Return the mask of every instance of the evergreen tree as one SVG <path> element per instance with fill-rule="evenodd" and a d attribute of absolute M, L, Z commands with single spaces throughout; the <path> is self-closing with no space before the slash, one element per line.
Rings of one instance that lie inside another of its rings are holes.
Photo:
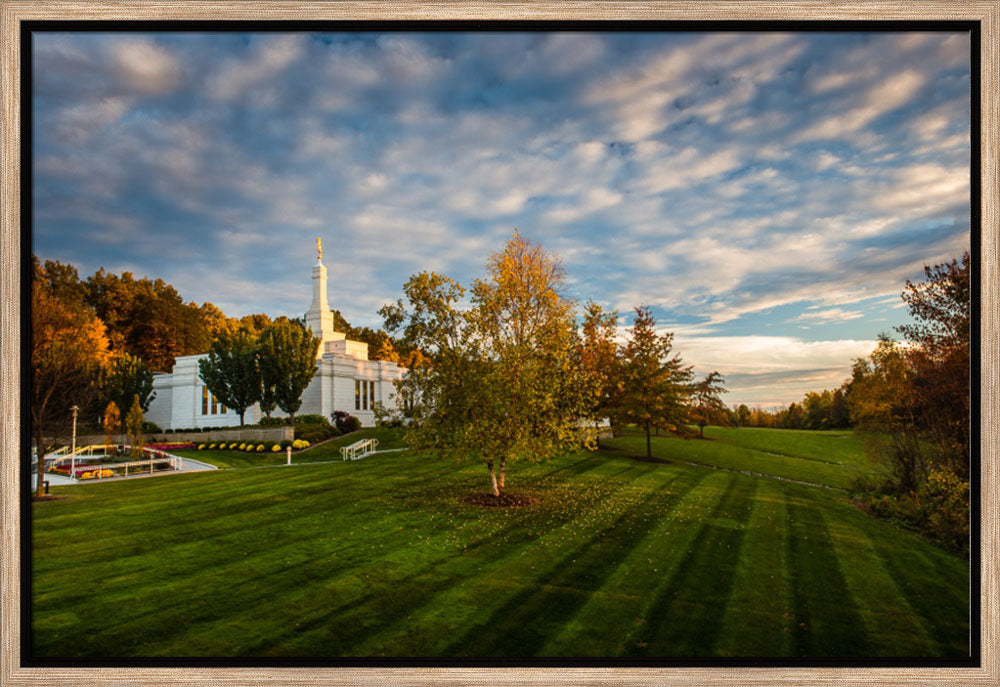
<path fill-rule="evenodd" d="M 646 436 L 647 457 L 652 457 L 650 435 L 652 428 L 664 428 L 677 431 L 688 421 L 687 399 L 690 392 L 691 368 L 683 364 L 679 354 L 672 354 L 673 333 L 657 335 L 655 331 L 656 322 L 647 306 L 635 308 L 636 315 L 632 326 L 628 331 L 628 340 L 622 351 L 622 368 L 619 412 L 624 419 L 644 429 Z"/>

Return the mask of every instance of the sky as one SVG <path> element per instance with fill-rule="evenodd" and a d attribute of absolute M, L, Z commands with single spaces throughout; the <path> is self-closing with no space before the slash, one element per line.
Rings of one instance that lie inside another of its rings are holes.
<path fill-rule="evenodd" d="M 852 360 L 872 352 L 877 335 L 909 320 L 899 295 L 907 279 L 920 280 L 924 266 L 957 259 L 970 246 L 970 39 L 968 33 L 243 33 L 35 33 L 33 37 L 33 250 L 40 258 L 72 263 L 84 278 L 99 269 L 165 279 L 188 301 L 214 303 L 227 314 L 303 315 L 310 303 L 316 236 L 322 237 L 330 301 L 354 326 L 379 326 L 378 308 L 399 298 L 408 276 L 430 269 L 469 284 L 516 230 L 563 260 L 568 296 L 618 310 L 623 333 L 635 305 L 649 305 L 662 331 L 673 331 L 675 348 L 700 376 L 717 369 L 727 380 L 726 402 L 771 407 L 797 401 L 808 391 L 836 388 L 848 377 Z"/>

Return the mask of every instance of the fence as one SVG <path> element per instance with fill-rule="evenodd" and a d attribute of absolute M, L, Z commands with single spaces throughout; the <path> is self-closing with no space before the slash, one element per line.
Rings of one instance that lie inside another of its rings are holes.
<path fill-rule="evenodd" d="M 144 435 L 145 441 L 152 442 L 156 440 L 171 441 L 188 441 L 198 443 L 225 441 L 247 441 L 277 443 L 286 440 L 294 440 L 294 428 L 288 427 L 266 427 L 240 428 L 170 433 L 160 432 Z M 80 435 L 77 439 L 78 444 L 103 444 L 107 438 L 103 435 Z M 127 443 L 128 439 L 124 434 L 112 435 L 112 440 L 120 444 Z"/>
<path fill-rule="evenodd" d="M 131 468 L 132 474 L 141 473 L 153 474 L 156 470 L 156 466 L 160 466 L 160 471 L 181 471 L 183 459 L 160 450 L 143 447 L 143 454 L 148 457 L 140 460 L 121 462 L 113 462 L 94 464 L 79 464 L 70 468 L 71 477 L 76 478 L 87 473 L 95 473 L 92 478 L 99 479 L 115 476 L 129 476 Z M 88 455 L 93 456 L 93 450 L 101 449 L 105 451 L 110 448 L 127 452 L 132 448 L 128 445 L 90 445 L 78 449 L 75 454 L 60 456 L 51 460 L 46 460 L 46 468 L 55 467 L 60 463 L 71 462 L 76 458 L 81 456 L 81 451 L 91 451 Z M 103 471 L 111 471 L 113 475 L 103 475 Z M 103 452 L 102 457 L 107 455 Z"/>

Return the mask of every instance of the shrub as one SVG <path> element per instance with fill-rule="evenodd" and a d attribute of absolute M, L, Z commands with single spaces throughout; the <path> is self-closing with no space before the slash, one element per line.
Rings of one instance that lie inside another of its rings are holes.
<path fill-rule="evenodd" d="M 208 447 L 211 451 L 212 450 L 216 449 L 216 445 L 215 443 L 211 443 Z"/>
<path fill-rule="evenodd" d="M 239 447 L 240 450 L 244 450 L 246 446 L 246 444 L 245 443 L 241 443 L 240 442 Z"/>
<path fill-rule="evenodd" d="M 244 450 L 249 453 L 255 451 L 255 448 L 253 444 L 247 444 Z"/>
<path fill-rule="evenodd" d="M 147 421 L 143 421 L 142 426 L 142 431 L 144 434 L 161 433 L 162 429 L 154 423 Z"/>
<path fill-rule="evenodd" d="M 290 419 L 286 417 L 280 417 L 266 418 L 267 417 L 259 419 L 258 426 L 265 427 L 275 427 L 286 426 L 290 424 Z"/>
<path fill-rule="evenodd" d="M 200 451 L 205 450 L 206 446 L 204 443 L 198 445 L 198 450 Z"/>
<path fill-rule="evenodd" d="M 281 449 L 285 449 L 293 445 L 294 441 L 286 439 L 282 440 L 279 444 L 281 448 Z"/>
<path fill-rule="evenodd" d="M 259 454 L 259 452 L 263 452 L 265 450 L 265 446 L 263 444 L 259 444 L 258 446 L 257 444 L 256 450 Z"/>
<path fill-rule="evenodd" d="M 335 424 L 341 434 L 347 434 L 351 432 L 359 430 L 361 426 L 360 420 L 345 411 L 335 411 L 332 416 Z"/>
<path fill-rule="evenodd" d="M 277 444 L 274 444 L 271 449 L 272 452 L 280 452 L 283 448 Z"/>

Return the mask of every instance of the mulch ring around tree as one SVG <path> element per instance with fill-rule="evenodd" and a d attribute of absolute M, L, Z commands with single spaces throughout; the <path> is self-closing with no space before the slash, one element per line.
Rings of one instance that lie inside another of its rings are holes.
<path fill-rule="evenodd" d="M 470 505 L 480 507 L 494 507 L 499 508 L 516 507 L 526 507 L 538 504 L 540 502 L 538 498 L 531 496 L 506 492 L 502 492 L 498 497 L 490 493 L 481 493 L 469 494 L 460 498 L 460 502 Z"/>

